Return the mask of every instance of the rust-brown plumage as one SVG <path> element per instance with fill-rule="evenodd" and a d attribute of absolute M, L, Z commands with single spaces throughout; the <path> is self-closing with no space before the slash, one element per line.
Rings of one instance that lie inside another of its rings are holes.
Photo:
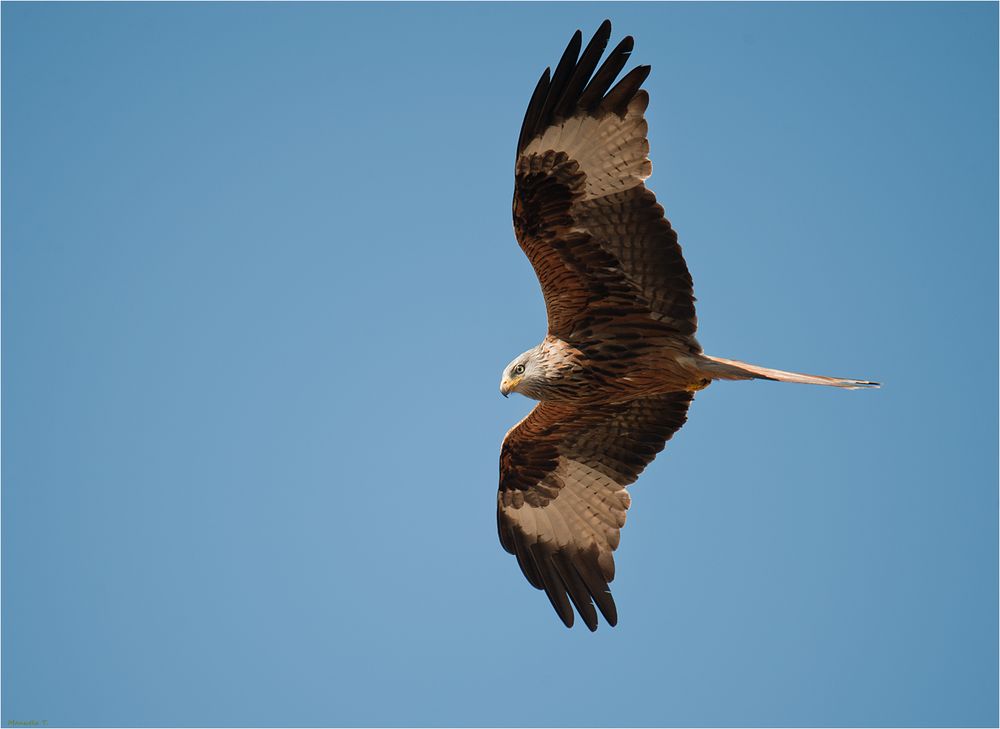
<path fill-rule="evenodd" d="M 582 36 L 577 30 L 552 75 L 547 68 L 533 92 L 518 139 L 513 210 L 515 232 L 540 281 L 548 317 L 548 333 L 542 343 L 515 359 L 504 371 L 501 392 L 519 392 L 541 403 L 507 434 L 501 450 L 497 521 L 501 543 L 517 560 L 528 582 L 545 593 L 566 626 L 574 625 L 573 605 L 591 631 L 597 629 L 597 607 L 611 626 L 617 623 L 617 611 L 607 585 L 615 578 L 613 556 L 630 501 L 627 489 L 685 421 L 692 395 L 715 379 L 767 379 L 855 388 L 877 383 L 784 372 L 705 355 L 694 336 L 697 326 L 692 281 L 673 230 L 655 196 L 642 183 L 651 173 L 644 115 L 649 96 L 640 88 L 651 68 L 638 65 L 612 87 L 632 51 L 632 37 L 623 39 L 597 68 L 612 32 L 606 20 L 581 54 Z"/>

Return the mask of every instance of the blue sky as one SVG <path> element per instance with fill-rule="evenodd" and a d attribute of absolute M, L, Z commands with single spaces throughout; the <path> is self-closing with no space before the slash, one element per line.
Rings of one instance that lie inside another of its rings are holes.
<path fill-rule="evenodd" d="M 997 666 L 997 4 L 252 4 L 2 4 L 3 722 L 37 720 L 52 726 L 247 725 L 997 725 Z M 679 232 L 699 298 L 700 340 L 708 352 L 780 368 L 882 380 L 883 390 L 852 392 L 770 383 L 718 383 L 697 396 L 688 423 L 637 484 L 617 560 L 618 628 L 568 631 L 496 542 L 495 495 L 499 441 L 532 403 L 497 394 L 501 367 L 544 335 L 544 308 L 534 275 L 511 235 L 513 143 L 532 87 L 578 26 L 590 34 L 605 17 L 636 38 L 635 63 L 650 63 L 652 187 Z"/>

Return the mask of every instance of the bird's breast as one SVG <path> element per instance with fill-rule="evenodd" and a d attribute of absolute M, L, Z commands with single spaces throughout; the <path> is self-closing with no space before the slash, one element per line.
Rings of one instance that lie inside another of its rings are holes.
<path fill-rule="evenodd" d="M 590 402 L 625 400 L 667 392 L 687 390 L 700 382 L 700 374 L 691 368 L 689 352 L 667 341 L 643 338 L 622 340 L 606 339 L 573 343 L 548 336 L 542 348 L 545 376 L 544 392 L 539 392 L 539 400 Z"/>

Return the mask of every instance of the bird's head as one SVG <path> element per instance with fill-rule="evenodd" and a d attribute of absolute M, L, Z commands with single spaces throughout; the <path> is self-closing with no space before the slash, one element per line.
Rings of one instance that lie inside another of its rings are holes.
<path fill-rule="evenodd" d="M 534 389 L 532 385 L 543 377 L 540 358 L 536 347 L 523 353 L 510 362 L 504 369 L 500 385 L 500 392 L 506 397 L 512 392 L 517 392 L 530 397 L 534 397 L 532 393 Z"/>

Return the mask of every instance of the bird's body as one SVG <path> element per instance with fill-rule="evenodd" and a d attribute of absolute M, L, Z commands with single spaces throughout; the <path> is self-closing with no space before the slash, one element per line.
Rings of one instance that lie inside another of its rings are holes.
<path fill-rule="evenodd" d="M 548 333 L 540 344 L 519 356 L 504 369 L 501 393 L 517 392 L 539 401 L 539 405 L 506 435 L 501 451 L 497 518 L 501 543 L 517 560 L 529 582 L 545 592 L 567 627 L 573 625 L 573 604 L 590 629 L 597 629 L 595 604 L 611 625 L 617 622 L 616 608 L 607 586 L 614 576 L 613 556 L 631 499 L 626 490 L 684 422 L 693 394 L 717 379 L 765 379 L 853 388 L 873 386 L 877 383 L 787 372 L 705 355 L 694 335 L 697 327 L 692 282 L 674 231 L 653 194 L 643 183 L 651 171 L 644 113 L 649 97 L 640 87 L 650 67 L 637 66 L 612 87 L 632 50 L 632 38 L 625 38 L 597 69 L 610 35 L 610 23 L 605 21 L 581 55 L 581 34 L 576 32 L 551 79 L 547 68 L 530 100 L 518 142 L 513 210 L 515 233 L 540 280 L 548 316 Z"/>
<path fill-rule="evenodd" d="M 582 341 L 571 343 L 549 335 L 536 347 L 520 356 L 518 360 L 537 360 L 540 364 L 540 376 L 517 381 L 516 391 L 532 399 L 549 402 L 588 403 L 614 402 L 681 390 L 695 391 L 707 385 L 709 380 L 700 373 L 698 353 L 679 348 L 670 339 L 648 334 L 634 340 L 628 338 L 620 342 Z"/>

